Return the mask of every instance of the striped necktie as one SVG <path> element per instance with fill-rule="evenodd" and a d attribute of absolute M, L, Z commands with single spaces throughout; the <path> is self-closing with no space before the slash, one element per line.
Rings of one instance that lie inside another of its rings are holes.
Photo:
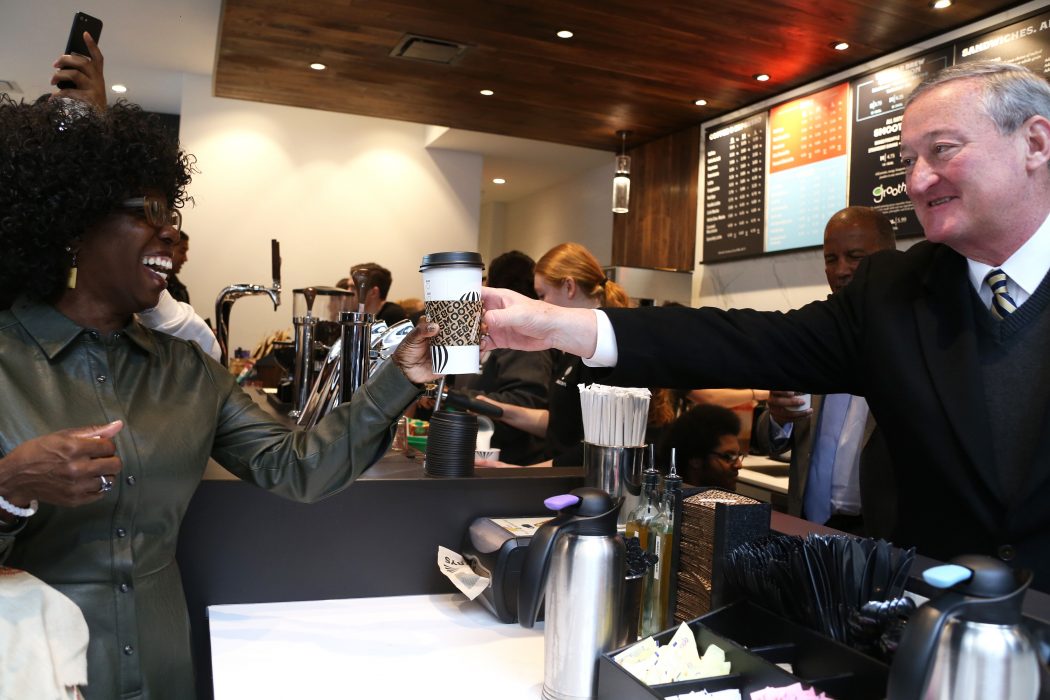
<path fill-rule="evenodd" d="M 999 319 L 1003 319 L 1011 314 L 1016 310 L 1017 306 L 1013 299 L 1007 291 L 1007 276 L 1001 269 L 994 269 L 988 273 L 985 279 L 985 283 L 992 289 L 992 299 L 991 310 L 994 316 Z"/>

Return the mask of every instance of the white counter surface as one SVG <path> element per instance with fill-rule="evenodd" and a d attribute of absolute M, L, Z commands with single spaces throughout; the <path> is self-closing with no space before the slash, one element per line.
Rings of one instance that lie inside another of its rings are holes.
<path fill-rule="evenodd" d="M 429 700 L 483 698 L 534 700 L 541 697 L 543 666 L 543 624 L 529 631 L 516 624 L 502 624 L 479 604 L 457 594 L 446 594 L 318 601 L 212 606 L 208 607 L 215 700 L 314 698 L 425 698 Z"/>
<path fill-rule="evenodd" d="M 788 475 L 789 467 L 787 463 L 756 455 L 748 455 L 744 457 L 742 466 L 738 474 L 738 482 L 752 485 L 775 493 L 788 494 Z"/>

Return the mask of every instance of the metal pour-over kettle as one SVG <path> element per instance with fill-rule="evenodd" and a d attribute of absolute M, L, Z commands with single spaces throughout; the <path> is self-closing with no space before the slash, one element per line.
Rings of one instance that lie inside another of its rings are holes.
<path fill-rule="evenodd" d="M 547 700 L 582 700 L 596 695 L 598 655 L 620 645 L 620 618 L 625 570 L 625 545 L 617 534 L 616 523 L 622 499 L 613 499 L 604 491 L 588 486 L 544 501 L 547 508 L 559 511 L 557 516 L 540 527 L 532 536 L 521 572 L 518 595 L 518 617 L 522 627 L 531 628 L 535 624 L 540 604 L 544 601 L 544 678 L 541 696 Z"/>
<path fill-rule="evenodd" d="M 1039 693 L 1039 663 L 1033 643 L 1022 626 L 1021 603 L 1033 576 L 1029 572 L 1019 573 L 997 559 L 979 555 L 964 555 L 952 559 L 951 563 L 926 570 L 922 576 L 930 585 L 947 590 L 920 607 L 907 622 L 889 674 L 888 700 L 1035 700 Z"/>

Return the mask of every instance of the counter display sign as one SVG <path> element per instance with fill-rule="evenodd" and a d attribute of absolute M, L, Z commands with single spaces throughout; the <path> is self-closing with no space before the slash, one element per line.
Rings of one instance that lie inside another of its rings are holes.
<path fill-rule="evenodd" d="M 907 194 L 904 169 L 900 162 L 900 131 L 905 99 L 922 80 L 951 64 L 951 47 L 946 47 L 939 50 L 855 79 L 852 84 L 853 103 L 850 171 L 849 204 L 872 207 L 886 215 L 893 224 L 898 238 L 923 234 Z"/>
<path fill-rule="evenodd" d="M 844 207 L 847 200 L 846 182 L 847 172 L 847 124 L 849 116 L 848 83 L 842 83 L 814 94 L 779 105 L 769 112 L 770 158 L 767 220 L 765 250 L 769 252 L 822 245 L 825 222 L 832 214 Z"/>
<path fill-rule="evenodd" d="M 758 255 L 762 253 L 763 213 L 765 186 L 765 152 L 767 121 L 766 113 L 762 113 L 731 124 L 719 126 L 707 132 L 705 139 L 704 180 L 704 220 L 703 255 L 706 262 Z"/>
<path fill-rule="evenodd" d="M 992 31 L 962 39 L 956 42 L 956 63 L 960 64 L 977 60 L 998 60 L 1022 65 L 1039 74 L 1050 75 L 1050 12 L 1045 11 L 1012 24 L 1001 27 Z"/>

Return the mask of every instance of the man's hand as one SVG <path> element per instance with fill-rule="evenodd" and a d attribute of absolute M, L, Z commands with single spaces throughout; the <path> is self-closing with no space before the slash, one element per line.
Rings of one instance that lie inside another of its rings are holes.
<path fill-rule="evenodd" d="M 105 110 L 107 105 L 107 96 L 103 69 L 104 63 L 103 55 L 89 33 L 85 32 L 84 38 L 91 57 L 85 57 L 74 54 L 61 55 L 52 66 L 57 69 L 51 79 L 50 83 L 57 86 L 60 81 L 71 81 L 77 87 L 58 90 L 54 95 L 75 99 L 94 106 L 100 110 Z"/>
<path fill-rule="evenodd" d="M 792 410 L 805 405 L 805 398 L 792 391 L 780 391 L 770 390 L 768 401 L 770 416 L 778 425 L 784 426 L 800 418 L 808 416 L 814 413 L 810 407 L 804 411 Z"/>
<path fill-rule="evenodd" d="M 519 465 L 509 464 L 498 460 L 482 459 L 475 458 L 475 462 L 474 463 L 475 467 L 498 468 L 519 468 Z"/>
<path fill-rule="evenodd" d="M 33 499 L 62 506 L 78 506 L 98 500 L 105 493 L 100 489 L 103 475 L 111 482 L 122 469 L 121 459 L 117 456 L 113 437 L 124 427 L 121 420 L 100 426 L 88 426 L 63 430 L 23 442 L 8 455 L 0 460 L 0 495 L 16 505 L 25 506 Z"/>
<path fill-rule="evenodd" d="M 434 374 L 430 353 L 430 344 L 429 339 L 437 335 L 439 329 L 438 324 L 429 321 L 424 317 L 418 322 L 416 326 L 399 344 L 392 357 L 393 361 L 404 373 L 409 380 L 417 384 L 422 384 L 435 381 L 439 375 Z"/>
<path fill-rule="evenodd" d="M 484 306 L 482 350 L 497 348 L 508 348 L 531 351 L 555 348 L 585 358 L 594 355 L 597 340 L 597 325 L 593 311 L 589 309 L 560 307 L 526 297 L 510 290 L 486 287 L 482 287 L 482 298 Z"/>

